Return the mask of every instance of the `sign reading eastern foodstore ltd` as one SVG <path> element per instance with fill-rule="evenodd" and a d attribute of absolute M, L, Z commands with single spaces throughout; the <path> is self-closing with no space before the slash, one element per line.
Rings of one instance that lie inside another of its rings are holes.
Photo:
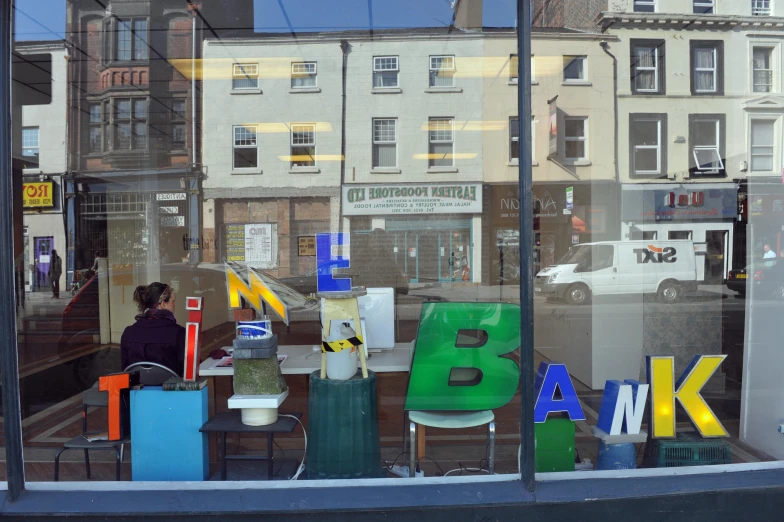
<path fill-rule="evenodd" d="M 343 215 L 433 214 L 454 213 L 482 213 L 482 185 L 477 183 L 455 183 L 453 184 L 411 184 L 389 185 L 344 185 L 342 189 L 343 207 Z"/>

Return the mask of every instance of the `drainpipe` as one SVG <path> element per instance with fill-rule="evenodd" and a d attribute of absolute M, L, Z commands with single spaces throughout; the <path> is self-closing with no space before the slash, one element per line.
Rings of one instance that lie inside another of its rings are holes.
<path fill-rule="evenodd" d="M 600 45 L 602 49 L 613 61 L 613 89 L 614 115 L 614 158 L 615 184 L 617 191 L 616 207 L 619 213 L 622 213 L 621 206 L 623 202 L 619 171 L 619 122 L 618 99 L 618 65 L 616 56 L 609 51 L 609 45 L 607 41 L 601 41 Z M 620 240 L 622 232 L 623 231 L 619 230 L 617 236 Z M 615 223 L 621 223 L 616 218 Z"/>
<path fill-rule="evenodd" d="M 346 181 L 345 178 L 346 162 L 345 158 L 346 150 L 346 121 L 347 99 L 346 95 L 347 87 L 347 73 L 348 55 L 350 51 L 350 46 L 347 40 L 341 40 L 340 45 L 342 53 L 342 101 L 341 124 L 341 157 L 340 178 L 339 203 L 338 222 L 341 223 L 338 229 L 342 229 L 342 188 Z"/>

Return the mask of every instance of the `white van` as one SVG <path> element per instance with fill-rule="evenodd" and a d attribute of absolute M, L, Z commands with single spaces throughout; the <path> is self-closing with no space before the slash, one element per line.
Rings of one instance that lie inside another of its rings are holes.
<path fill-rule="evenodd" d="M 696 291 L 699 276 L 694 243 L 689 240 L 644 240 L 640 241 L 613 241 L 579 244 L 572 247 L 556 265 L 550 266 L 539 272 L 535 279 L 535 291 L 537 295 L 566 299 L 571 304 L 587 303 L 592 295 L 623 294 L 657 294 L 661 302 L 676 302 L 684 292 Z"/>

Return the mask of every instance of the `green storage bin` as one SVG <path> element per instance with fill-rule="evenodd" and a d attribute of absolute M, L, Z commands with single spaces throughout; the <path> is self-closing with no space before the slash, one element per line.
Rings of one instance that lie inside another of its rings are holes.
<path fill-rule="evenodd" d="M 676 467 L 731 464 L 731 453 L 729 444 L 725 439 L 703 438 L 695 433 L 678 433 L 676 439 L 663 439 L 655 440 L 653 454 L 656 461 L 652 464 L 656 467 Z"/>
<path fill-rule="evenodd" d="M 306 459 L 306 471 L 308 479 L 371 478 L 382 477 L 377 399 L 376 377 L 374 372 L 368 370 L 368 379 L 362 379 L 360 371 L 347 381 L 320 379 L 320 371 L 311 373 L 309 381 L 308 423 L 308 441 Z"/>
<path fill-rule="evenodd" d="M 536 472 L 550 472 L 575 471 L 575 424 L 567 418 L 549 418 L 545 423 L 535 423 L 535 438 Z"/>

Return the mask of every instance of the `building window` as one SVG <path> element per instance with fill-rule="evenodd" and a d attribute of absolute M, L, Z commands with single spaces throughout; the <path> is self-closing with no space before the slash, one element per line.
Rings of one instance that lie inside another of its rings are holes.
<path fill-rule="evenodd" d="M 634 12 L 655 12 L 655 0 L 634 0 Z"/>
<path fill-rule="evenodd" d="M 398 78 L 399 72 L 398 56 L 389 56 L 385 57 L 374 57 L 373 72 L 373 88 L 394 88 L 399 86 L 399 82 Z"/>
<path fill-rule="evenodd" d="M 232 89 L 236 90 L 251 89 L 259 89 L 259 75 L 258 64 L 233 64 L 232 83 Z"/>
<path fill-rule="evenodd" d="M 233 126 L 234 139 L 233 150 L 233 169 L 239 169 L 258 168 L 258 151 L 257 126 Z"/>
<path fill-rule="evenodd" d="M 147 19 L 123 20 L 116 20 L 115 59 L 119 61 L 144 60 L 148 60 L 147 27 Z"/>
<path fill-rule="evenodd" d="M 664 73 L 664 40 L 658 40 L 632 40 L 631 47 L 631 85 L 633 93 L 654 94 L 663 94 L 665 90 Z"/>
<path fill-rule="evenodd" d="M 752 59 L 752 88 L 753 92 L 771 92 L 773 89 L 773 47 L 754 47 Z"/>
<path fill-rule="evenodd" d="M 113 146 L 114 150 L 138 150 L 147 148 L 147 102 L 146 98 L 125 98 L 125 99 L 114 99 L 114 142 Z"/>
<path fill-rule="evenodd" d="M 710 41 L 691 41 L 691 55 L 692 77 L 691 85 L 693 94 L 723 94 L 723 43 Z"/>
<path fill-rule="evenodd" d="M 518 56 L 515 54 L 510 55 L 509 66 L 509 83 L 514 84 L 518 84 L 518 69 L 519 71 Z M 536 81 L 535 64 L 535 60 L 533 54 L 531 57 L 531 80 L 532 84 Z"/>
<path fill-rule="evenodd" d="M 315 124 L 291 124 L 291 161 L 290 165 L 292 168 L 301 167 L 311 167 L 315 166 L 316 146 L 316 129 Z"/>
<path fill-rule="evenodd" d="M 568 160 L 583 160 L 587 159 L 587 118 L 565 118 L 565 131 L 564 135 L 565 143 L 565 158 Z"/>
<path fill-rule="evenodd" d="M 24 127 L 22 130 L 22 154 L 25 159 L 29 159 L 37 163 L 39 160 L 39 127 Z"/>
<path fill-rule="evenodd" d="M 563 79 L 565 82 L 576 81 L 584 81 L 587 79 L 586 70 L 586 65 L 587 61 L 585 56 L 563 56 Z"/>
<path fill-rule="evenodd" d="M 430 56 L 430 78 L 429 85 L 436 88 L 443 87 L 454 87 L 455 60 L 455 56 Z"/>
<path fill-rule="evenodd" d="M 88 108 L 89 136 L 88 151 L 90 153 L 99 153 L 102 149 L 103 122 L 102 105 L 101 103 L 89 103 Z"/>
<path fill-rule="evenodd" d="M 725 115 L 689 115 L 689 126 L 690 174 L 722 174 L 725 168 L 724 163 L 724 129 Z"/>
<path fill-rule="evenodd" d="M 183 99 L 174 99 L 172 103 L 171 118 L 171 133 L 172 150 L 186 150 L 186 101 Z"/>
<path fill-rule="evenodd" d="M 291 63 L 291 87 L 295 89 L 300 88 L 313 88 L 317 87 L 317 66 L 316 62 L 303 62 L 299 63 Z"/>
<path fill-rule="evenodd" d="M 453 118 L 429 118 L 429 167 L 449 167 L 454 166 L 454 122 Z"/>
<path fill-rule="evenodd" d="M 393 168 L 397 166 L 396 127 L 397 119 L 373 119 L 373 168 Z"/>
<path fill-rule="evenodd" d="M 512 118 L 511 117 L 509 122 L 510 138 L 510 162 L 519 162 L 520 153 L 519 132 L 520 131 L 519 124 L 519 120 L 516 116 Z"/>
<path fill-rule="evenodd" d="M 752 4 L 752 16 L 771 16 L 771 0 L 751 0 Z"/>
<path fill-rule="evenodd" d="M 774 138 L 775 120 L 751 120 L 751 153 L 750 170 L 753 172 L 769 172 L 774 170 Z"/>
<path fill-rule="evenodd" d="M 693 0 L 693 13 L 698 14 L 714 14 L 714 0 Z"/>
<path fill-rule="evenodd" d="M 632 174 L 640 176 L 660 176 L 666 174 L 666 114 L 630 114 L 630 162 Z"/>

